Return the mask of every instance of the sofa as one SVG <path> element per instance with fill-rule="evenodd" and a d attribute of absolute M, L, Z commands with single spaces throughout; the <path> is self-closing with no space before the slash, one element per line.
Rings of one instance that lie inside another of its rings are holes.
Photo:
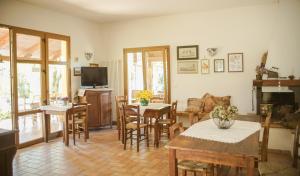
<path fill-rule="evenodd" d="M 212 95 L 208 93 L 207 93 L 201 98 L 189 98 L 187 101 L 187 107 L 185 111 L 185 114 L 188 115 L 189 119 L 191 125 L 198 121 L 203 120 L 209 118 L 209 113 L 213 110 L 215 106 L 219 105 L 227 107 L 231 104 L 230 102 L 231 96 L 226 96 L 220 97 Z"/>

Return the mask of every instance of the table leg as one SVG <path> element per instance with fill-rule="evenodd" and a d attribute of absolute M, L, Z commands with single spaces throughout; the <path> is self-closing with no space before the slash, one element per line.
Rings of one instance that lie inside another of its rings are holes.
<path fill-rule="evenodd" d="M 178 176 L 177 162 L 176 155 L 176 150 L 174 149 L 169 149 L 169 175 L 172 176 Z"/>
<path fill-rule="evenodd" d="M 159 133 L 159 128 L 158 124 L 159 116 L 157 116 L 155 117 L 156 121 L 155 119 L 154 132 L 154 146 L 158 148 L 159 146 L 159 135 L 158 137 Z"/>
<path fill-rule="evenodd" d="M 69 133 L 68 135 L 69 131 L 68 118 L 69 113 L 67 111 L 64 116 L 65 116 L 63 121 L 64 125 L 63 123 L 64 129 L 63 128 L 64 132 L 64 134 L 65 140 L 64 138 L 65 146 L 69 146 Z"/>
<path fill-rule="evenodd" d="M 254 158 L 250 158 L 248 162 L 247 172 L 247 176 L 253 176 L 254 174 L 255 160 Z"/>
<path fill-rule="evenodd" d="M 43 122 L 43 130 L 44 142 L 45 142 L 47 143 L 49 139 L 49 134 L 50 128 L 49 130 L 50 126 L 50 116 L 48 113 L 47 115 L 45 111 L 43 114 L 44 115 Z"/>

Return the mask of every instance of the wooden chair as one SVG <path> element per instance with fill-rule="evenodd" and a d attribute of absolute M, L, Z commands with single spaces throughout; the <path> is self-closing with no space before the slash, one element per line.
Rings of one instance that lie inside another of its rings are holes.
<path fill-rule="evenodd" d="M 69 116 L 68 118 L 69 132 L 72 133 L 73 137 L 73 142 L 75 146 L 75 135 L 78 134 L 78 138 L 80 138 L 80 134 L 83 133 L 84 135 L 84 141 L 86 142 L 89 137 L 88 130 L 88 104 L 84 103 L 79 103 L 81 104 L 73 104 L 71 109 L 70 109 L 68 114 Z M 65 134 L 63 135 L 67 135 L 69 134 Z"/>
<path fill-rule="evenodd" d="M 165 103 L 164 98 L 158 97 L 154 97 L 150 99 L 150 102 L 153 103 L 164 103 L 164 101 Z"/>
<path fill-rule="evenodd" d="M 140 109 L 140 107 L 139 106 L 131 105 L 123 105 L 123 107 L 120 113 L 122 113 L 121 117 L 122 119 L 122 125 L 124 140 L 124 150 L 126 150 L 127 139 L 130 139 L 132 146 L 133 140 L 133 132 L 136 131 L 137 148 L 137 152 L 139 152 L 139 146 L 141 141 L 146 139 L 147 145 L 148 148 L 149 146 L 149 140 L 148 129 L 148 125 L 147 121 L 145 121 L 141 122 Z M 141 129 L 143 129 L 143 134 L 141 133 Z M 129 134 L 129 138 L 128 136 Z"/>
<path fill-rule="evenodd" d="M 210 168 L 213 172 L 213 167 L 206 163 L 202 163 L 188 160 L 180 160 L 182 161 L 178 161 L 177 167 L 183 171 L 182 174 L 184 176 L 188 175 L 187 174 L 187 171 L 193 172 L 194 176 L 196 176 L 197 171 L 198 172 L 202 172 L 200 173 L 207 175 L 208 173 L 208 169 Z M 184 131 L 184 129 L 182 125 L 182 123 L 175 123 L 169 128 L 170 138 L 171 139 L 172 139 L 182 132 Z M 213 176 L 213 173 L 212 174 Z"/>
<path fill-rule="evenodd" d="M 293 149 L 293 162 L 292 166 L 287 166 L 280 164 L 270 162 L 265 160 L 268 157 L 262 158 L 262 162 L 259 163 L 258 168 L 259 174 L 262 176 L 281 176 L 279 175 L 286 176 L 298 176 L 300 175 L 300 171 L 298 170 L 297 169 L 299 156 L 298 155 L 298 151 L 300 146 L 299 142 L 300 124 L 300 119 L 297 124 L 297 126 L 295 130 L 294 142 Z"/>
<path fill-rule="evenodd" d="M 123 141 L 122 133 L 121 124 L 120 111 L 120 107 L 121 109 L 123 105 L 127 105 L 128 104 L 128 100 L 127 96 L 115 96 L 116 109 L 117 121 L 118 138 L 118 140 L 120 140 L 122 139 L 122 144 L 124 140 Z"/>
<path fill-rule="evenodd" d="M 161 135 L 164 131 L 165 132 L 168 134 L 168 138 L 170 135 L 169 130 L 170 126 L 171 126 L 176 123 L 177 111 L 177 101 L 176 101 L 172 103 L 171 108 L 170 114 L 170 118 L 163 119 L 163 118 L 158 120 L 159 128 L 159 137 L 161 137 Z"/>

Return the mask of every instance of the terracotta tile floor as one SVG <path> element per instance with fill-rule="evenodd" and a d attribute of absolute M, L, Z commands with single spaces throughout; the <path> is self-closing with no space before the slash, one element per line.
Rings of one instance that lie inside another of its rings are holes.
<path fill-rule="evenodd" d="M 160 148 L 156 149 L 153 146 L 153 137 L 151 140 L 150 146 L 148 149 L 143 141 L 143 143 L 140 148 L 140 153 L 136 152 L 135 144 L 131 150 L 130 147 L 125 151 L 123 150 L 123 146 L 120 141 L 117 140 L 117 130 L 100 130 L 102 131 L 90 132 L 90 140 L 86 143 L 81 139 L 77 140 L 76 146 L 73 146 L 72 141 L 70 147 L 65 147 L 61 138 L 51 141 L 48 143 L 43 143 L 26 148 L 18 150 L 14 162 L 14 175 L 18 176 L 37 175 L 47 176 L 62 175 L 68 175 L 91 176 L 95 175 L 104 176 L 139 176 L 164 176 L 168 175 L 168 154 L 167 149 L 162 146 L 168 142 L 166 140 L 161 142 L 162 144 Z M 290 158 L 285 155 L 275 155 L 271 154 L 270 159 L 274 158 L 277 161 L 285 164 L 289 162 Z M 231 171 L 229 175 L 233 175 Z"/>

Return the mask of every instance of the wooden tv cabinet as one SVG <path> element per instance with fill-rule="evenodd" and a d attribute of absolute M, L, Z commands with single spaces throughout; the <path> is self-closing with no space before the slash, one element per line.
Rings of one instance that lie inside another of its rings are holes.
<path fill-rule="evenodd" d="M 112 90 L 108 89 L 87 89 L 85 90 L 85 94 L 86 102 L 90 105 L 88 109 L 88 125 L 89 129 L 94 129 L 102 127 L 109 126 L 112 128 L 112 109 L 111 94 Z"/>

